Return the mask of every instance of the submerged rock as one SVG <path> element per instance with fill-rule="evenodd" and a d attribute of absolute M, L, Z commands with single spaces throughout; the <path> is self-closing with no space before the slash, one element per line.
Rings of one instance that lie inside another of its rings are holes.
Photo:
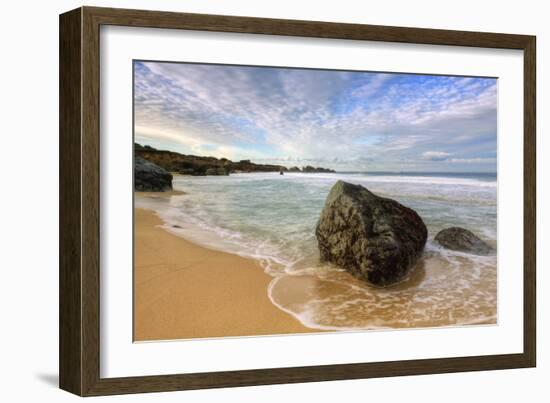
<path fill-rule="evenodd" d="M 172 175 L 164 169 L 140 157 L 136 157 L 134 161 L 134 189 L 137 191 L 164 191 L 172 189 Z"/>
<path fill-rule="evenodd" d="M 458 227 L 450 227 L 439 232 L 435 237 L 435 241 L 442 246 L 448 249 L 480 255 L 487 255 L 493 253 L 493 248 L 486 243 L 469 230 Z"/>
<path fill-rule="evenodd" d="M 356 277 L 376 286 L 386 286 L 402 280 L 414 266 L 421 255 L 427 239 L 427 228 L 418 214 L 413 210 L 402 205 L 394 200 L 377 196 L 362 186 L 338 181 L 332 188 L 325 202 L 316 230 L 316 235 L 322 260 L 336 265 L 346 270 Z"/>

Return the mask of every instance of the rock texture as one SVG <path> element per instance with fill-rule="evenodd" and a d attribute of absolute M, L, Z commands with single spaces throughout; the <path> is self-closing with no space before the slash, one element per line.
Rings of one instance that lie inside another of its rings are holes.
<path fill-rule="evenodd" d="M 217 168 L 211 167 L 213 168 L 207 168 L 205 173 L 206 175 L 225 176 L 229 175 L 229 169 L 223 168 L 224 167 Z"/>
<path fill-rule="evenodd" d="M 486 243 L 469 230 L 458 227 L 450 227 L 439 232 L 435 237 L 435 241 L 445 248 L 458 251 L 480 255 L 487 255 L 493 253 L 493 248 Z"/>
<path fill-rule="evenodd" d="M 414 266 L 421 255 L 427 239 L 427 228 L 418 214 L 413 210 L 402 205 L 394 200 L 377 196 L 362 186 L 338 181 L 331 190 L 325 202 L 316 230 L 321 259 L 343 268 L 358 278 L 377 286 L 387 286 L 402 280 Z"/>
<path fill-rule="evenodd" d="M 164 191 L 172 189 L 172 175 L 164 169 L 140 157 L 136 157 L 134 161 L 134 189 L 137 191 Z"/>

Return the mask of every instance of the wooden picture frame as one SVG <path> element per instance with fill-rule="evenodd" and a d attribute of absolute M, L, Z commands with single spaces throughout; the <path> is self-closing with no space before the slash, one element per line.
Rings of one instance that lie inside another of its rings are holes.
<path fill-rule="evenodd" d="M 532 367 L 536 366 L 536 290 L 535 286 L 536 248 L 536 118 L 536 42 L 534 36 L 319 22 L 101 8 L 82 7 L 60 15 L 60 317 L 60 388 L 81 396 L 102 395 L 320 381 Z M 524 260 L 523 353 L 498 355 L 315 366 L 116 378 L 100 378 L 100 284 L 99 269 L 100 225 L 99 118 L 100 29 L 102 25 L 142 27 L 343 39 L 523 50 L 524 70 Z"/>

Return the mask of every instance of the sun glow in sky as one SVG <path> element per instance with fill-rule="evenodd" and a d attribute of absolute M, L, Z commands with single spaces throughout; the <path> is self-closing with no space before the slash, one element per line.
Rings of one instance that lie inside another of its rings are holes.
<path fill-rule="evenodd" d="M 344 171 L 496 172 L 497 134 L 497 79 L 481 78 L 259 67 L 150 62 L 134 62 L 135 142 L 187 154 L 223 157 L 235 160 L 248 159 L 260 163 L 274 163 L 289 166 L 314 165 Z"/>

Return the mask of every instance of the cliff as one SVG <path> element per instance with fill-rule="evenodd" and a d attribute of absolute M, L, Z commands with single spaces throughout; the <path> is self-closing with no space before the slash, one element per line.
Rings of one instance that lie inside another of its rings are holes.
<path fill-rule="evenodd" d="M 235 162 L 225 158 L 219 158 L 190 155 L 186 155 L 171 151 L 159 150 L 147 145 L 143 146 L 139 144 L 135 143 L 135 157 L 139 157 L 151 162 L 167 171 L 187 175 L 229 175 L 230 173 L 253 172 L 285 172 L 289 171 L 294 172 L 335 172 L 332 170 L 324 168 L 307 166 L 301 170 L 296 167 L 289 169 L 283 165 L 261 164 L 254 163 L 249 160 L 242 160 Z"/>

